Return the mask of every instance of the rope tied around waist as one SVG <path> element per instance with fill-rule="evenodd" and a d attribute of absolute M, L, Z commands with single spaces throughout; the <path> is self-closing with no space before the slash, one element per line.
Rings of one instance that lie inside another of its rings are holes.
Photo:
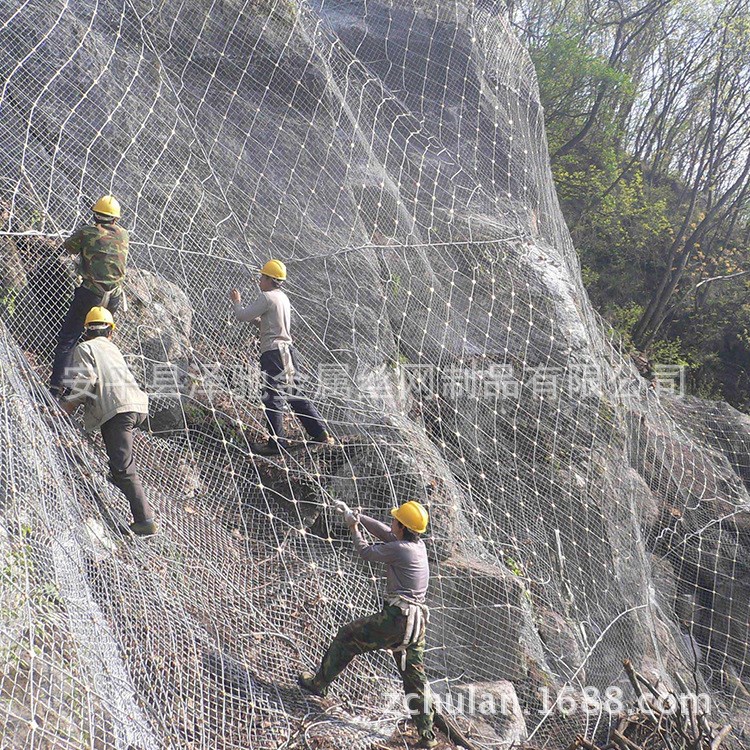
<path fill-rule="evenodd" d="M 393 595 L 386 598 L 387 603 L 400 609 L 407 618 L 403 642 L 397 647 L 390 649 L 394 654 L 401 653 L 401 672 L 405 671 L 406 667 L 407 650 L 410 646 L 419 642 L 425 636 L 426 626 L 429 621 L 429 610 L 426 604 L 402 595 Z"/>

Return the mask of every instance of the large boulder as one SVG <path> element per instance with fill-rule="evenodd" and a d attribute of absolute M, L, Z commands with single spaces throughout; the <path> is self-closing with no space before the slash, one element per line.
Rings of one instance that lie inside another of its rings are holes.
<path fill-rule="evenodd" d="M 523 581 L 505 568 L 474 559 L 454 557 L 441 562 L 435 576 L 435 591 L 441 597 L 435 602 L 431 602 L 431 638 L 443 646 L 430 652 L 429 662 L 450 674 L 462 674 L 470 682 L 491 682 L 524 679 L 531 668 L 551 672 L 545 661 L 544 648 L 532 620 L 531 598 Z M 493 633 L 504 633 L 503 648 L 492 647 Z"/>
<path fill-rule="evenodd" d="M 187 425 L 183 397 L 190 393 L 190 382 L 192 306 L 184 291 L 158 274 L 137 268 L 130 268 L 128 272 L 124 288 L 127 299 L 127 311 L 117 313 L 117 339 L 136 378 L 150 394 L 149 422 L 150 429 L 155 432 L 183 431 Z"/>

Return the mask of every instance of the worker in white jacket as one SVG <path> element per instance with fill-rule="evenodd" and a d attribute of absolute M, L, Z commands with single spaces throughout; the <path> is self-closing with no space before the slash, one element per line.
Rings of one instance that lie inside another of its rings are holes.
<path fill-rule="evenodd" d="M 130 505 L 134 520 L 130 527 L 137 536 L 149 536 L 158 532 L 158 526 L 137 472 L 133 456 L 133 429 L 144 421 L 148 413 L 148 396 L 138 386 L 119 349 L 111 340 L 115 326 L 111 311 L 100 306 L 91 308 L 84 321 L 84 341 L 76 346 L 71 363 L 64 376 L 64 383 L 70 390 L 60 407 L 68 414 L 72 414 L 79 405 L 84 405 L 84 426 L 87 431 L 101 430 L 109 460 L 111 480 L 125 495 Z"/>

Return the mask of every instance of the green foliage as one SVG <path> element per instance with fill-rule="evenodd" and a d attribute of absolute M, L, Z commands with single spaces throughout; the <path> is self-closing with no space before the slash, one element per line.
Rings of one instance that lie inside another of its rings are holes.
<path fill-rule="evenodd" d="M 614 304 L 609 310 L 608 321 L 613 328 L 620 336 L 627 351 L 631 351 L 635 349 L 632 340 L 631 332 L 634 325 L 643 313 L 643 307 L 635 302 L 622 307 Z"/>
<path fill-rule="evenodd" d="M 522 577 L 525 575 L 522 567 L 520 563 L 510 556 L 505 556 L 505 564 L 508 569 L 516 576 Z"/>
<path fill-rule="evenodd" d="M 600 281 L 601 275 L 599 272 L 595 271 L 589 267 L 584 265 L 581 269 L 582 278 L 583 282 L 586 287 L 591 287 L 595 285 Z"/>
<path fill-rule="evenodd" d="M 634 34 L 635 15 L 630 22 L 610 4 L 553 3 L 524 3 L 527 42 L 537 71 L 557 194 L 581 260 L 583 280 L 594 306 L 621 335 L 627 349 L 636 349 L 631 333 L 657 295 L 660 279 L 674 272 L 680 283 L 666 291 L 666 303 L 649 336 L 638 335 L 652 364 L 679 364 L 687 367 L 689 392 L 709 398 L 723 398 L 739 408 L 750 408 L 750 296 L 747 279 L 697 287 L 698 281 L 750 269 L 750 196 L 733 211 L 716 217 L 692 246 L 679 245 L 705 218 L 712 204 L 721 198 L 721 178 L 728 186 L 738 175 L 729 158 L 699 165 L 712 107 L 718 106 L 720 129 L 750 100 L 747 60 L 750 49 L 750 13 L 740 5 L 720 2 L 697 7 L 685 0 L 678 0 Z M 723 154 L 733 144 L 745 154 L 747 126 L 738 114 L 733 130 L 715 132 L 717 155 Z M 714 170 L 708 183 L 692 197 L 695 175 L 706 168 Z M 678 255 L 687 261 L 676 273 Z M 716 89 L 718 71 L 724 76 Z M 710 92 L 720 97 L 715 106 Z"/>
<path fill-rule="evenodd" d="M 18 295 L 18 289 L 10 287 L 0 290 L 0 310 L 6 313 L 9 317 L 13 317 L 15 314 Z"/>
<path fill-rule="evenodd" d="M 526 574 L 521 563 L 509 556 L 505 556 L 504 561 L 506 568 L 515 576 L 521 579 L 521 583 L 523 595 L 529 603 L 532 603 L 531 594 L 526 584 L 525 579 Z"/>
<path fill-rule="evenodd" d="M 656 339 L 649 350 L 651 360 L 656 364 L 663 364 L 676 365 L 686 367 L 695 367 L 699 366 L 700 362 L 693 351 L 685 348 L 680 338 L 678 337 L 672 339 Z"/>
<path fill-rule="evenodd" d="M 721 365 L 719 353 L 701 346 L 697 346 L 679 336 L 656 338 L 646 353 L 651 365 L 677 365 L 687 368 L 688 388 L 691 393 L 700 397 L 715 400 L 724 398 L 721 386 L 717 378 L 717 371 Z M 610 323 L 623 342 L 626 351 L 636 350 L 632 340 L 632 329 L 643 313 L 643 307 L 635 302 L 624 306 L 613 305 L 609 308 L 608 317 Z"/>
<path fill-rule="evenodd" d="M 601 87 L 627 95 L 632 92 L 632 83 L 628 75 L 612 66 L 599 55 L 588 49 L 579 35 L 570 36 L 563 28 L 553 27 L 546 45 L 530 50 L 537 72 L 541 97 L 546 110 L 547 134 L 551 152 L 555 152 L 570 136 L 572 130 L 581 119 L 585 119 L 593 94 Z"/>
<path fill-rule="evenodd" d="M 651 282 L 644 275 L 658 264 L 658 250 L 670 242 L 674 231 L 670 218 L 669 202 L 662 189 L 647 189 L 640 168 L 633 169 L 625 177 L 621 177 L 625 156 L 611 148 L 594 151 L 589 147 L 584 151 L 577 151 L 565 156 L 553 166 L 553 174 L 561 203 L 586 272 L 584 280 L 597 308 L 607 304 L 624 305 L 635 296 L 642 297 L 646 286 Z M 622 285 L 623 277 L 631 278 L 631 283 Z M 633 290 L 632 281 L 638 281 L 640 286 Z M 632 272 L 642 269 L 642 277 Z"/>
<path fill-rule="evenodd" d="M 401 279 L 400 274 L 392 274 L 391 293 L 394 299 L 398 298 L 400 292 L 401 286 Z"/>

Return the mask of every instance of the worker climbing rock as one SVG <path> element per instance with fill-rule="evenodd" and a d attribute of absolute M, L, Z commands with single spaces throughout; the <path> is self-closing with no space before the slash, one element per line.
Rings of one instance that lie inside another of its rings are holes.
<path fill-rule="evenodd" d="M 78 256 L 78 273 L 81 283 L 76 287 L 73 299 L 63 321 L 57 340 L 49 389 L 56 398 L 62 395 L 62 383 L 66 367 L 69 363 L 71 352 L 83 332 L 85 316 L 92 307 L 101 306 L 113 313 L 119 309 L 122 299 L 122 283 L 124 278 L 129 246 L 129 233 L 119 224 L 121 209 L 119 202 L 111 195 L 102 196 L 92 207 L 93 222 L 79 229 L 65 241 L 63 247 L 71 255 Z"/>
<path fill-rule="evenodd" d="M 408 708 L 420 736 L 417 748 L 433 748 L 437 743 L 433 729 L 433 708 L 424 669 L 425 635 L 428 612 L 424 602 L 429 580 L 429 570 L 426 548 L 420 536 L 427 528 L 429 514 L 420 503 L 412 500 L 391 511 L 392 519 L 390 527 L 368 516 L 356 513 L 339 501 L 337 505 L 351 531 L 355 549 L 367 562 L 380 562 L 386 565 L 387 586 L 383 609 L 377 613 L 350 623 L 341 628 L 327 650 L 316 674 L 304 672 L 297 678 L 301 688 L 313 694 L 324 697 L 330 684 L 345 668 L 356 655 L 380 649 L 392 650 L 402 680 Z M 381 542 L 369 545 L 360 534 L 360 524 Z"/>
<path fill-rule="evenodd" d="M 249 321 L 259 325 L 260 347 L 260 365 L 263 376 L 262 401 L 266 418 L 269 436 L 267 442 L 250 444 L 253 452 L 262 455 L 274 455 L 287 445 L 283 423 L 283 409 L 285 398 L 299 419 L 312 442 L 329 444 L 334 443 L 320 414 L 312 402 L 300 394 L 296 379 L 297 364 L 290 333 L 291 308 L 289 299 L 281 287 L 288 277 L 284 262 L 273 259 L 267 262 L 260 271 L 260 295 L 249 305 L 243 308 L 241 296 L 237 288 L 231 291 L 230 296 L 236 318 L 241 321 Z"/>
<path fill-rule="evenodd" d="M 61 403 L 62 410 L 71 415 L 79 405 L 84 404 L 84 427 L 89 432 L 100 428 L 109 460 L 111 482 L 121 490 L 128 500 L 134 520 L 129 528 L 138 536 L 149 536 L 158 533 L 158 526 L 136 470 L 133 454 L 133 429 L 144 422 L 148 412 L 148 396 L 138 386 L 119 349 L 111 340 L 115 325 L 110 311 L 101 306 L 90 309 L 84 320 L 84 340 L 74 349 L 70 365 L 63 380 L 63 385 L 70 390 Z"/>

